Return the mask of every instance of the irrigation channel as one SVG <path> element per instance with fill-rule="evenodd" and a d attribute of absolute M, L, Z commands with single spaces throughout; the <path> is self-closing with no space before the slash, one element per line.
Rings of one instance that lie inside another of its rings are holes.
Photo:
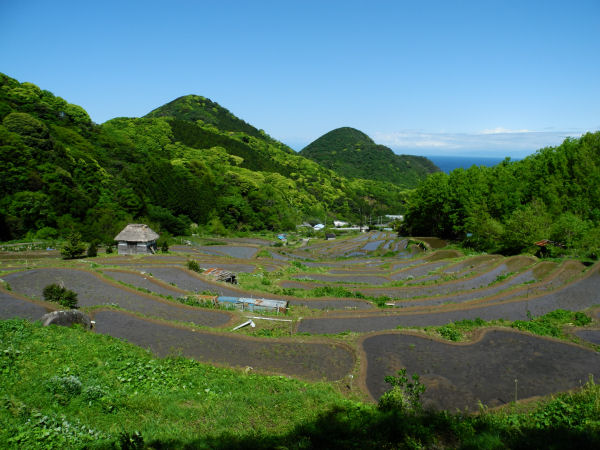
<path fill-rule="evenodd" d="M 49 252 L 0 253 L 0 319 L 19 317 L 34 321 L 58 306 L 44 301 L 42 291 L 47 284 L 58 283 L 78 294 L 79 307 L 96 321 L 94 331 L 130 341 L 162 357 L 175 353 L 207 363 L 314 380 L 333 381 L 360 390 L 374 401 L 388 388 L 383 379 L 403 368 L 420 375 L 426 386 L 425 404 L 434 408 L 475 410 L 480 402 L 493 406 L 577 387 L 591 376 L 600 377 L 600 325 L 600 264 L 587 266 L 575 261 L 553 262 L 529 256 L 465 255 L 435 238 L 402 238 L 388 232 L 372 232 L 327 241 L 315 239 L 301 245 L 277 247 L 267 240 L 211 239 L 211 243 L 172 246 L 170 253 L 144 256 L 103 255 L 95 258 L 65 262 Z M 574 343 L 502 328 L 480 328 L 465 342 L 453 343 L 422 331 L 397 328 L 439 326 L 466 319 L 502 320 L 526 320 L 560 308 L 584 312 L 594 319 L 592 325 L 570 331 Z M 217 308 L 239 298 L 279 300 L 290 306 L 285 317 L 281 311 L 253 311 L 256 327 L 236 327 L 249 319 L 247 310 Z M 186 268 L 191 259 L 202 269 L 219 268 L 237 273 L 240 285 L 222 283 Z M 189 299 L 221 298 L 219 304 L 195 303 Z"/>

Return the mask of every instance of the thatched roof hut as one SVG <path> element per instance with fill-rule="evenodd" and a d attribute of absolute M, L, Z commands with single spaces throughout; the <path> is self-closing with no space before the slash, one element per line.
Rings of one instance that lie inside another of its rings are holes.
<path fill-rule="evenodd" d="M 153 253 L 157 250 L 156 241 L 160 236 L 147 225 L 143 224 L 129 224 L 115 237 L 115 241 L 118 241 L 118 254 L 136 254 Z"/>

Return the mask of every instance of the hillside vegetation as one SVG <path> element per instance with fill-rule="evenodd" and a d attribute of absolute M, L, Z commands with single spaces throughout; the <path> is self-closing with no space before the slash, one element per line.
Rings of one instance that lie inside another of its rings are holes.
<path fill-rule="evenodd" d="M 535 243 L 547 238 L 556 243 L 547 246 L 543 252 L 552 256 L 581 255 L 596 259 L 600 256 L 600 132 L 586 134 L 578 139 L 567 138 L 560 146 L 545 148 L 522 160 L 513 162 L 508 159 L 494 167 L 472 167 L 466 170 L 457 169 L 449 174 L 437 173 L 424 180 L 412 194 L 402 230 L 406 233 L 416 235 L 433 235 L 457 240 L 478 250 L 510 254 L 536 251 Z"/>
<path fill-rule="evenodd" d="M 386 146 L 376 144 L 370 137 L 356 129 L 343 127 L 331 131 L 317 139 L 301 150 L 300 154 L 344 176 L 389 182 L 404 187 L 413 188 L 429 174 L 439 171 L 433 162 L 423 156 L 397 155 Z"/>
<path fill-rule="evenodd" d="M 85 238 L 109 242 L 128 221 L 145 221 L 158 230 L 182 235 L 193 222 L 213 233 L 224 233 L 228 230 L 292 229 L 303 220 L 313 217 L 323 220 L 328 213 L 352 220 L 362 212 L 375 214 L 396 213 L 402 210 L 406 195 L 402 189 L 389 183 L 345 178 L 297 154 L 210 100 L 197 96 L 181 97 L 153 111 L 143 118 L 115 118 L 101 125 L 94 124 L 84 109 L 30 83 L 21 83 L 5 75 L 0 76 L 0 240 L 65 236 L 72 230 L 81 232 Z"/>

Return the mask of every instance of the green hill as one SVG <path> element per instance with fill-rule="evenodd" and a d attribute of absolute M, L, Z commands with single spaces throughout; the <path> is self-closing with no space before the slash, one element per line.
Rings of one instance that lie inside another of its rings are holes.
<path fill-rule="evenodd" d="M 600 255 L 600 132 L 586 134 L 577 139 L 568 138 L 560 146 L 544 148 L 520 161 L 506 160 L 493 167 L 474 166 L 466 170 L 456 169 L 449 174 L 437 173 L 423 181 L 412 194 L 404 224 L 404 232 L 415 235 L 434 235 L 460 241 L 475 249 L 508 254 L 524 252 L 537 252 L 541 254 L 583 256 L 598 259 Z M 544 239 L 555 241 L 543 248 L 534 244 Z"/>
<path fill-rule="evenodd" d="M 346 177 L 369 179 L 388 182 L 405 187 L 414 187 L 429 174 L 439 171 L 435 164 L 425 157 L 406 155 L 396 155 L 392 150 L 385 146 L 376 144 L 370 137 L 356 129 L 343 127 L 331 131 L 322 136 L 301 150 L 300 154 Z"/>
<path fill-rule="evenodd" d="M 144 118 L 115 118 L 101 125 L 94 124 L 84 109 L 30 83 L 21 83 L 0 73 L 0 240 L 65 236 L 72 230 L 80 231 L 86 239 L 99 239 L 109 243 L 126 222 L 143 221 L 155 228 L 177 234 L 185 233 L 192 222 L 209 232 L 232 230 L 294 229 L 295 225 L 309 218 L 324 219 L 327 214 L 354 220 L 361 212 L 376 215 L 401 212 L 408 195 L 400 187 L 385 182 L 347 179 L 297 154 L 287 146 L 241 120 L 214 102 L 197 96 L 182 97 L 153 111 Z"/>

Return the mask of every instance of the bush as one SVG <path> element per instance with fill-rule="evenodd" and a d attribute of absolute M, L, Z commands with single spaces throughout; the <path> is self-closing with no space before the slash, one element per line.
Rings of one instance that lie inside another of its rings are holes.
<path fill-rule="evenodd" d="M 98 247 L 96 243 L 96 242 L 91 242 L 87 250 L 87 257 L 97 257 Z"/>
<path fill-rule="evenodd" d="M 415 374 L 412 375 L 412 381 L 411 383 L 406 375 L 406 369 L 404 368 L 398 371 L 398 376 L 386 376 L 384 381 L 392 386 L 391 390 L 383 394 L 379 400 L 378 408 L 383 411 L 414 412 L 418 412 L 422 410 L 422 406 L 420 397 L 426 388 L 419 380 L 419 375 Z"/>
<path fill-rule="evenodd" d="M 46 301 L 58 303 L 62 306 L 72 309 L 77 308 L 77 294 L 73 291 L 67 289 L 57 284 L 51 284 L 46 286 L 43 290 L 43 296 Z"/>
<path fill-rule="evenodd" d="M 168 253 L 169 249 L 169 246 L 167 240 L 163 241 L 160 248 L 162 253 Z"/>
<path fill-rule="evenodd" d="M 193 260 L 188 260 L 187 263 L 187 268 L 190 270 L 200 273 L 203 271 L 197 262 Z"/>

